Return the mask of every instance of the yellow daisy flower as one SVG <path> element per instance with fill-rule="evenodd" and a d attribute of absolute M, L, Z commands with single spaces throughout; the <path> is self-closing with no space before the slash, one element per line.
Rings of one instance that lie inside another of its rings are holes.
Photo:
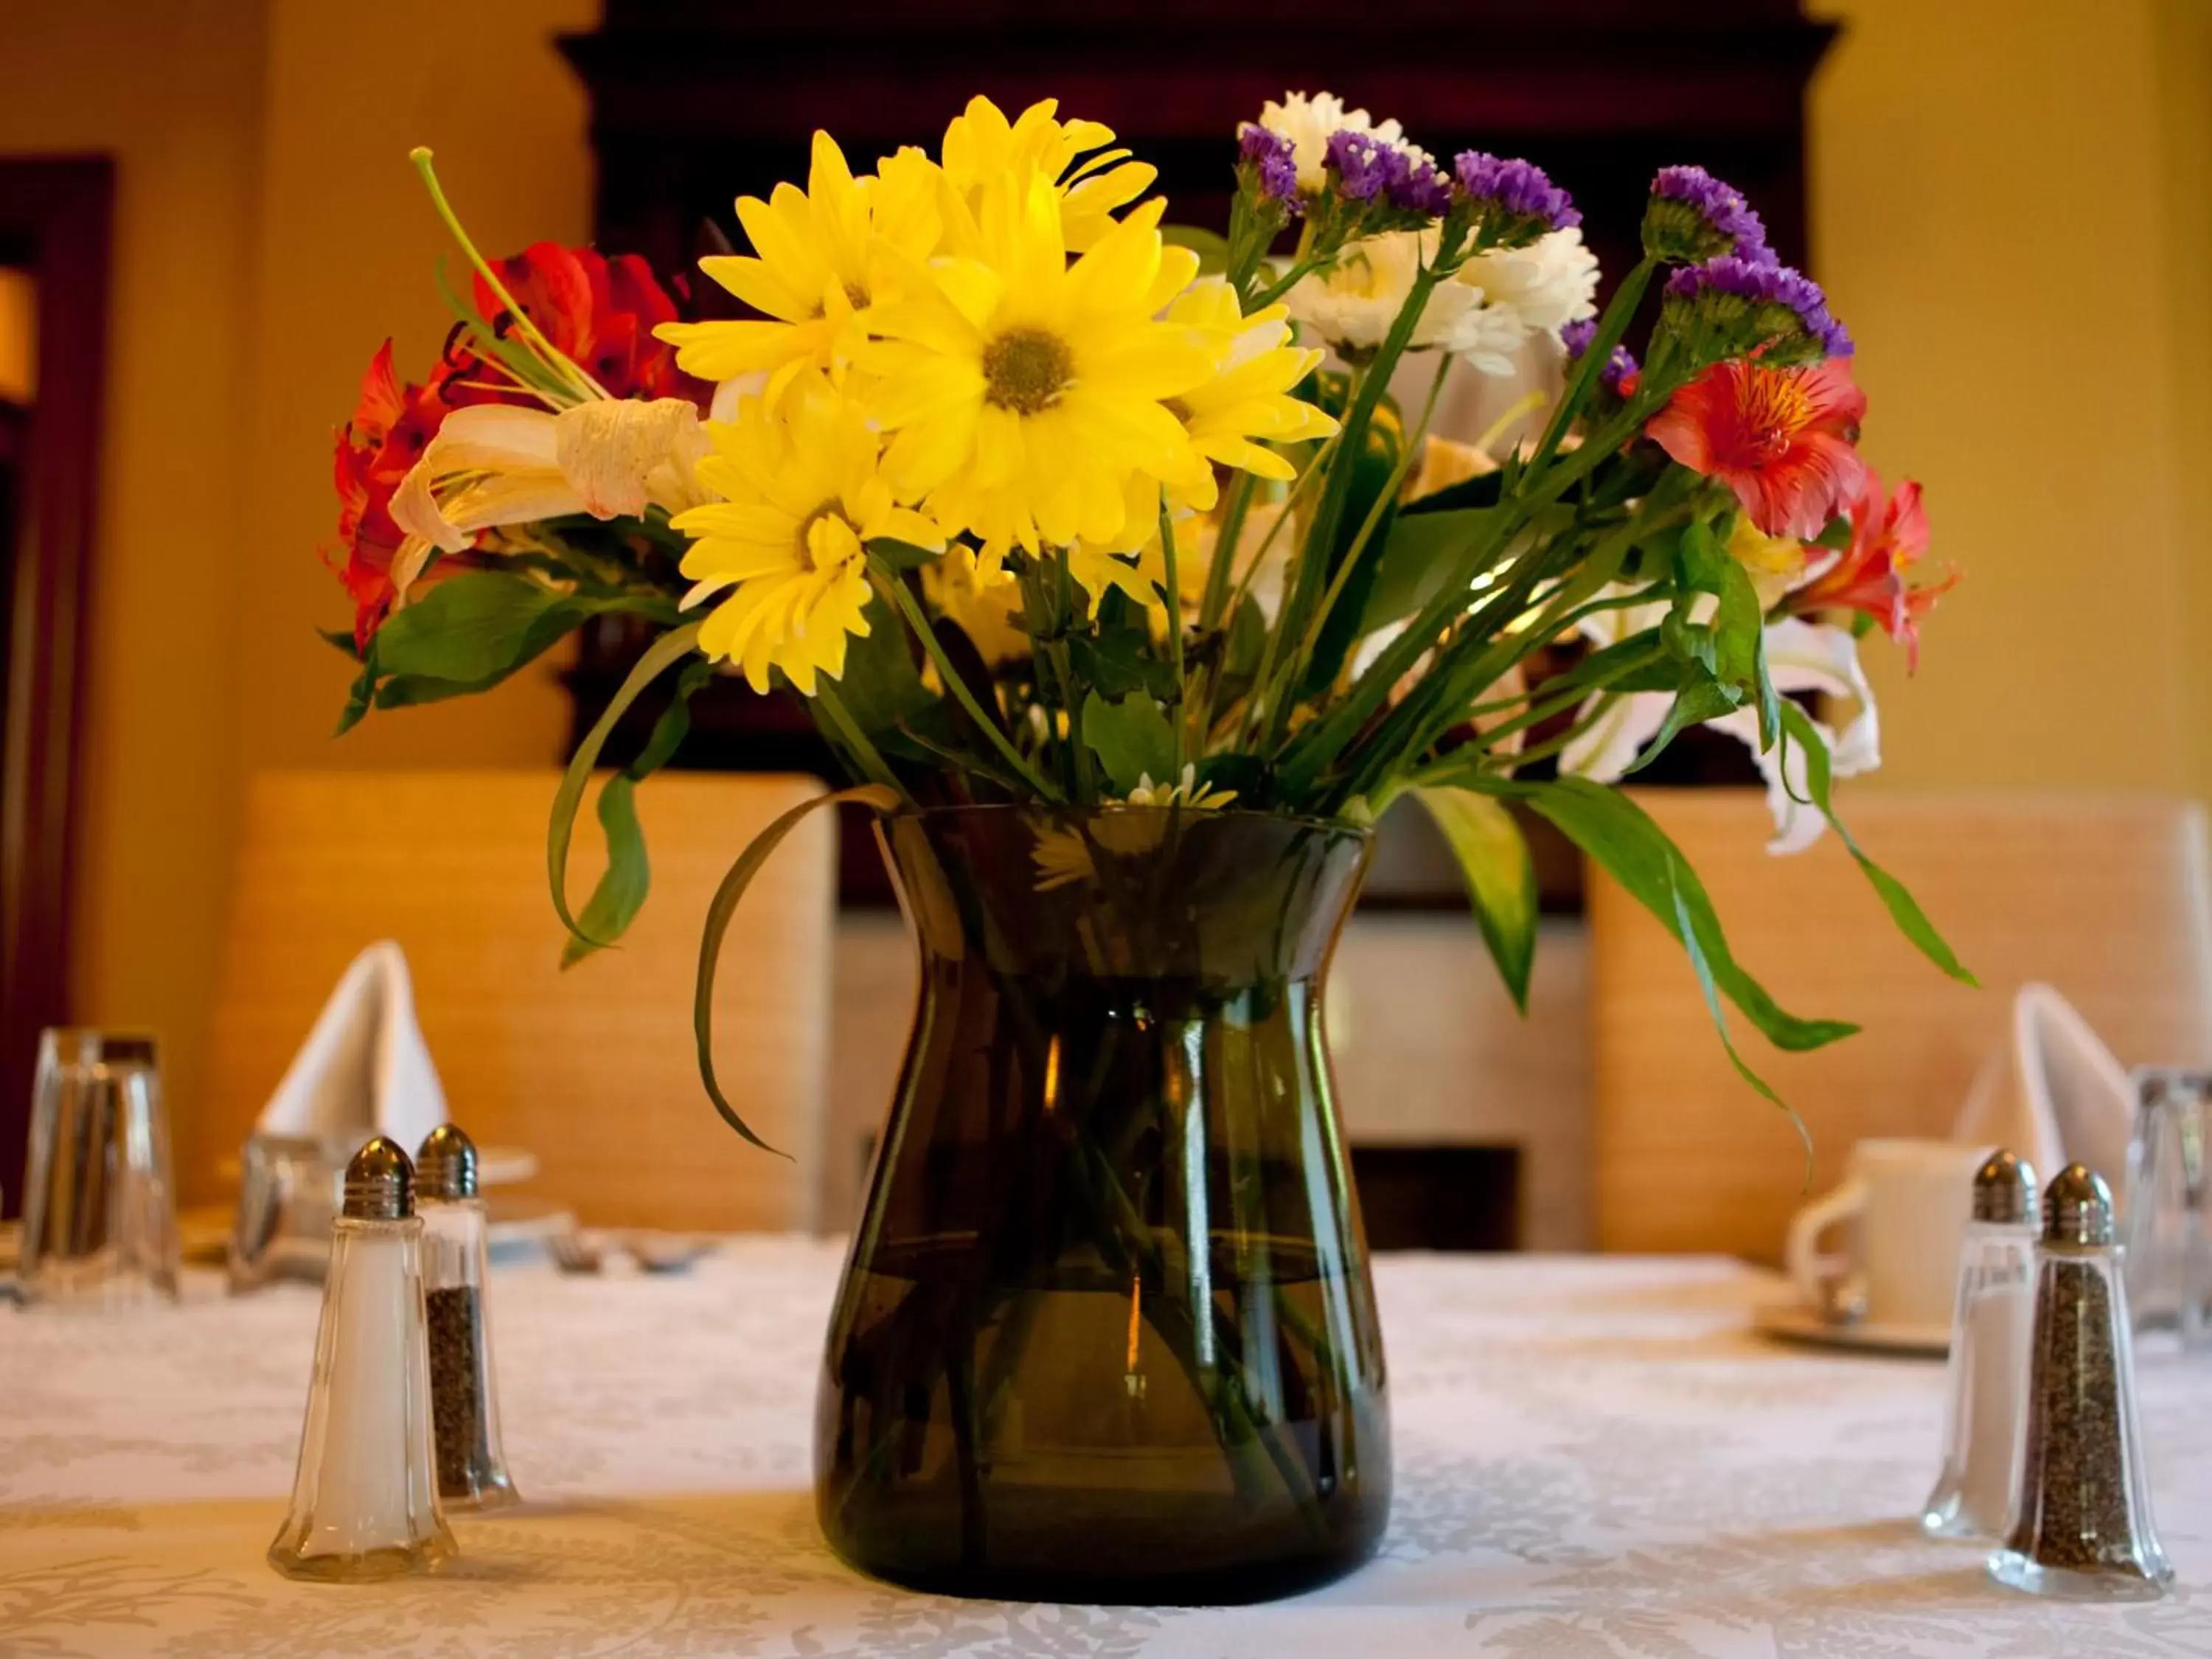
<path fill-rule="evenodd" d="M 1105 149 L 1115 135 L 1101 123 L 1080 120 L 1062 123 L 1055 119 L 1056 100 L 1034 103 L 1011 124 L 993 101 L 979 95 L 948 125 L 941 149 L 944 174 L 966 213 L 953 215 L 957 225 L 965 218 L 969 224 L 984 186 L 1021 169 L 1035 170 L 1060 191 L 1064 241 L 1070 251 L 1082 252 L 1096 244 L 1114 227 L 1113 213 L 1139 197 L 1156 180 L 1157 168 L 1132 160 L 1127 149 Z"/>
<path fill-rule="evenodd" d="M 922 566 L 920 573 L 924 595 L 935 611 L 958 624 L 990 667 L 1030 653 L 1030 638 L 1015 619 L 1020 592 L 1010 573 L 1000 572 L 994 581 L 966 546 L 955 546 L 943 556 Z"/>
<path fill-rule="evenodd" d="M 702 271 L 763 317 L 661 325 L 655 336 L 677 345 L 678 366 L 700 378 L 719 380 L 756 372 L 768 374 L 767 398 L 775 402 L 799 374 L 811 368 L 836 374 L 865 340 L 865 315 L 901 270 L 930 257 L 940 236 L 939 171 L 919 150 L 908 149 L 880 163 L 878 176 L 854 178 L 830 135 L 816 131 L 808 190 L 779 183 L 769 201 L 740 198 L 735 209 L 755 254 L 707 257 L 700 261 Z"/>
<path fill-rule="evenodd" d="M 1252 441 L 1260 438 L 1277 443 L 1328 437 L 1339 429 L 1336 419 L 1288 393 L 1321 362 L 1322 351 L 1293 346 L 1286 310 L 1276 305 L 1245 317 L 1233 289 L 1218 278 L 1194 283 L 1169 307 L 1166 320 L 1197 329 L 1216 343 L 1218 370 L 1207 381 L 1170 401 L 1169 408 L 1182 419 L 1197 451 L 1213 463 L 1285 482 L 1295 477 L 1295 470 L 1283 456 Z M 1210 468 L 1178 499 L 1201 510 L 1213 507 L 1218 489 Z"/>
<path fill-rule="evenodd" d="M 865 543 L 881 537 L 938 550 L 943 545 L 933 524 L 898 503 L 879 469 L 878 442 L 861 407 L 817 374 L 807 374 L 774 406 L 760 397 L 744 400 L 733 422 L 709 424 L 714 453 L 698 462 L 697 481 L 725 499 L 676 514 L 674 526 L 694 538 L 681 568 L 696 583 L 683 602 L 687 609 L 728 589 L 703 623 L 698 645 L 706 655 L 738 662 L 755 690 L 769 690 L 770 669 L 781 669 L 804 695 L 814 695 L 817 673 L 842 677 L 848 638 L 869 633 Z"/>
<path fill-rule="evenodd" d="M 982 189 L 975 257 L 942 257 L 931 265 L 932 289 L 876 307 L 870 326 L 884 337 L 866 351 L 871 412 L 891 435 L 884 468 L 903 498 L 922 498 L 947 532 L 973 531 L 994 560 L 1008 547 L 1110 542 L 1123 531 L 1129 477 L 1138 472 L 1194 488 L 1205 465 L 1167 404 L 1206 383 L 1214 368 L 1206 340 L 1189 326 L 1161 321 L 1158 314 L 1195 275 L 1195 255 L 1162 243 L 1158 199 L 1139 208 L 1074 260 L 1067 259 L 1058 195 L 1042 173 L 1025 169 Z"/>

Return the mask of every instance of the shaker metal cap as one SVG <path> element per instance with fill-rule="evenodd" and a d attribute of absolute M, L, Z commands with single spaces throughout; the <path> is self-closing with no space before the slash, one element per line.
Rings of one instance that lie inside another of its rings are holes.
<path fill-rule="evenodd" d="M 413 1216 L 414 1169 L 403 1148 L 392 1140 L 380 1134 L 370 1139 L 351 1158 L 345 1171 L 342 1216 L 354 1219 L 394 1220 Z"/>
<path fill-rule="evenodd" d="M 2036 1214 L 2037 1176 L 2031 1164 L 2008 1150 L 1998 1149 L 1976 1170 L 1972 1189 L 1972 1219 L 1978 1223 L 2012 1224 L 2033 1222 Z"/>
<path fill-rule="evenodd" d="M 479 1190 L 477 1152 L 471 1138 L 454 1123 L 447 1122 L 435 1128 L 424 1139 L 416 1156 L 416 1176 L 418 1192 L 422 1198 L 450 1200 L 474 1198 Z"/>
<path fill-rule="evenodd" d="M 2051 1182 L 2045 1194 L 2044 1241 L 2048 1244 L 2109 1245 L 2114 1242 L 2113 1200 L 2106 1180 L 2082 1164 L 2068 1164 Z"/>

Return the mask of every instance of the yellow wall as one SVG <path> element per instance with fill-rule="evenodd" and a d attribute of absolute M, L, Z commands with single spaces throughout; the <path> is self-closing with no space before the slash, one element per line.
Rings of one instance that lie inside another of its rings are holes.
<path fill-rule="evenodd" d="M 0 154 L 105 150 L 118 158 L 115 288 L 89 684 L 73 996 L 82 1019 L 150 1024 L 164 1030 L 176 1110 L 190 1113 L 201 1066 L 228 876 L 228 834 L 245 776 L 270 766 L 544 763 L 556 757 L 565 703 L 546 670 L 479 701 L 377 719 L 339 744 L 328 739 L 348 684 L 347 665 L 312 632 L 346 620 L 344 599 L 315 555 L 333 532 L 331 434 L 349 411 L 362 366 L 388 331 L 404 363 L 429 362 L 446 331 L 430 270 L 447 243 L 404 156 L 418 141 L 441 149 L 447 184 L 488 247 L 581 236 L 589 219 L 585 100 L 548 38 L 596 19 L 595 0 L 385 0 L 367 9 L 301 0 L 91 0 L 87 3 L 0 5 Z"/>
<path fill-rule="evenodd" d="M 589 216 L 584 99 L 546 38 L 591 23 L 595 0 L 386 0 L 363 9 L 316 0 L 90 0 L 0 5 L 0 152 L 108 150 L 120 158 L 116 293 L 91 686 L 76 993 L 82 1017 L 164 1026 L 179 1112 L 192 1109 L 224 898 L 228 831 L 244 777 L 262 766 L 542 763 L 556 751 L 563 703 L 544 670 L 487 699 L 381 718 L 331 744 L 347 666 L 309 630 L 343 620 L 343 601 L 313 555 L 332 528 L 328 449 L 365 362 L 388 331 L 404 364 L 427 362 L 446 325 L 429 273 L 445 243 L 404 159 L 412 143 L 436 146 L 450 191 L 488 249 L 582 235 Z M 1818 80 L 1812 110 L 1815 262 L 1859 337 L 1873 459 L 1926 481 L 1942 556 L 1965 566 L 1968 580 L 1933 620 L 1918 679 L 1876 647 L 1893 783 L 2125 785 L 2212 792 L 2212 562 L 2206 545 L 2212 363 L 2212 27 L 2199 0 L 1840 0 L 1847 33 Z"/>
<path fill-rule="evenodd" d="M 2205 100 L 2212 79 L 2204 7 L 2192 0 L 1845 0 L 1832 9 L 1847 30 L 1820 74 L 1810 112 L 1816 270 L 1860 341 L 1859 375 L 1871 398 L 1864 449 L 1882 470 L 1924 480 L 1938 556 L 1960 564 L 1966 579 L 1928 624 L 1921 672 L 1908 684 L 1895 653 L 1869 647 L 1884 708 L 1885 784 L 2099 785 L 2212 793 L 2212 518 L 2207 517 L 2203 361 L 2212 280 L 2208 280 Z"/>

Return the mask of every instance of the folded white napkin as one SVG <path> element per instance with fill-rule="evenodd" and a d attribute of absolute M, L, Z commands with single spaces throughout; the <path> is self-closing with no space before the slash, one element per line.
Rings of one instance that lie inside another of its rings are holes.
<path fill-rule="evenodd" d="M 2007 1036 L 1979 1072 L 1953 1133 L 1953 1139 L 2002 1146 L 2031 1160 L 2039 1181 L 2046 1182 L 2069 1162 L 2082 1162 L 2118 1188 L 2124 1177 L 2136 1108 L 2136 1094 L 2128 1073 L 2075 1008 L 2049 984 L 2028 983 L 2017 991 Z"/>
<path fill-rule="evenodd" d="M 348 967 L 256 1124 L 260 1133 L 362 1139 L 381 1132 L 411 1152 L 447 1116 L 444 1092 L 416 1017 L 407 962 L 398 944 L 386 939 L 368 946 Z"/>

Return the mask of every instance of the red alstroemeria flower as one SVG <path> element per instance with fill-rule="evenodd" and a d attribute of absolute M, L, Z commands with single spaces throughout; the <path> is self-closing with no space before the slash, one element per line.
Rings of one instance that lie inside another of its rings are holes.
<path fill-rule="evenodd" d="M 451 343 L 426 385 L 400 383 L 387 341 L 368 368 L 352 420 L 337 435 L 333 466 L 340 509 L 337 544 L 324 552 L 356 603 L 355 640 L 363 651 L 398 599 L 398 578 L 428 580 L 469 567 L 468 555 L 446 554 L 422 572 L 394 572 L 405 537 L 390 513 L 393 495 L 454 409 L 491 402 L 537 406 L 539 399 L 515 386 L 508 371 Z M 616 399 L 684 398 L 706 410 L 714 387 L 676 368 L 675 348 L 653 337 L 653 329 L 678 317 L 675 304 L 641 258 L 629 254 L 610 260 L 595 251 L 541 242 L 497 264 L 500 279 L 533 326 Z M 502 336 L 515 325 L 501 301 L 480 275 L 473 294 L 479 313 Z"/>
<path fill-rule="evenodd" d="M 588 373 L 614 398 L 686 398 L 704 410 L 711 401 L 713 386 L 677 369 L 674 347 L 653 337 L 659 325 L 678 320 L 677 307 L 641 258 L 633 254 L 608 258 L 591 248 L 572 249 L 542 241 L 497 265 L 501 281 L 530 321 L 553 345 Z M 473 294 L 479 312 L 501 332 L 514 325 L 489 284 L 478 275 Z"/>
<path fill-rule="evenodd" d="M 391 342 L 386 341 L 366 370 L 352 420 L 336 436 L 333 477 L 340 504 L 337 544 L 323 553 L 356 603 L 355 640 L 362 650 L 391 610 L 396 593 L 392 566 L 404 537 L 389 513 L 393 495 L 453 408 L 503 399 L 482 363 L 465 354 L 441 360 L 428 385 L 401 384 L 393 370 Z"/>
<path fill-rule="evenodd" d="M 1790 594 L 1786 605 L 1791 612 L 1844 608 L 1867 614 L 1906 648 L 1909 670 L 1917 668 L 1919 620 L 1959 579 L 1954 571 L 1932 585 L 1908 586 L 1905 572 L 1925 556 L 1929 533 L 1919 483 L 1909 480 L 1887 495 L 1878 475 L 1868 470 L 1862 489 L 1849 508 L 1852 535 L 1846 549 L 1810 580 Z"/>
<path fill-rule="evenodd" d="M 1858 490 L 1867 471 L 1854 446 L 1866 402 L 1844 360 L 1833 359 L 1809 367 L 1773 368 L 1745 360 L 1723 361 L 1676 392 L 1667 407 L 1648 422 L 1645 432 L 1676 461 L 1694 472 L 1726 482 L 1759 530 L 1804 541 L 1816 537 Z"/>

